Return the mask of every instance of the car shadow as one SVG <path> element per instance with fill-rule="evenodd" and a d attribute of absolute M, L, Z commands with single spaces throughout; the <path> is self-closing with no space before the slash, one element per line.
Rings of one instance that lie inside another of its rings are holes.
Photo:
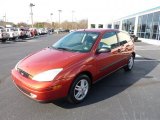
<path fill-rule="evenodd" d="M 27 41 L 23 39 L 19 39 L 15 41 L 13 42 L 27 42 Z"/>
<path fill-rule="evenodd" d="M 1 42 L 1 44 L 14 44 L 14 42 L 12 41 L 8 41 L 4 42 Z"/>
<path fill-rule="evenodd" d="M 148 76 L 147 74 L 151 72 L 159 63 L 160 62 L 155 60 L 153 63 L 152 59 L 150 62 L 148 57 L 147 59 L 148 61 L 145 60 L 146 58 L 144 58 L 144 61 L 140 58 L 141 59 L 136 59 L 134 67 L 132 71 L 128 72 L 126 72 L 122 69 L 106 77 L 99 82 L 93 85 L 87 98 L 82 103 L 78 104 L 72 104 L 68 103 L 65 99 L 54 101 L 53 104 L 63 108 L 66 109 L 70 109 L 78 107 L 80 107 L 96 103 L 107 99 L 119 94 L 128 88 L 132 86 L 132 87 L 150 85 L 148 84 L 153 84 L 153 80 L 154 76 Z M 145 82 L 137 82 L 142 79 L 144 78 L 146 81 L 146 79 L 150 81 L 149 83 L 145 84 Z"/>

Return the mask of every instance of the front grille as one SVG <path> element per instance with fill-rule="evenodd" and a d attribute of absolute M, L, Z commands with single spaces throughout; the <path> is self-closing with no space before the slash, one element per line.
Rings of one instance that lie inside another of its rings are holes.
<path fill-rule="evenodd" d="M 17 85 L 17 86 L 20 90 L 21 91 L 26 94 L 30 96 L 30 93 L 21 87 Z"/>
<path fill-rule="evenodd" d="M 31 78 L 32 76 L 26 72 L 21 69 L 18 68 L 18 72 L 23 76 L 27 78 Z"/>

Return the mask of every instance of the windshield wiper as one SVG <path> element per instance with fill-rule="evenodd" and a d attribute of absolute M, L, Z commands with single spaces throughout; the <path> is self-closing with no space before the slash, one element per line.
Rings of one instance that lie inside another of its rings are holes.
<path fill-rule="evenodd" d="M 68 48 L 58 47 L 57 48 L 55 47 L 53 48 L 58 49 L 68 51 L 72 51 L 72 50 Z"/>

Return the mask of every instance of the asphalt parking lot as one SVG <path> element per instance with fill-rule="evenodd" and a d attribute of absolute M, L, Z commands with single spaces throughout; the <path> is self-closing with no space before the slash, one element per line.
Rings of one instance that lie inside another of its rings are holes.
<path fill-rule="evenodd" d="M 160 118 L 160 54 L 160 47 L 147 44 L 139 42 L 136 43 L 136 51 L 137 55 L 135 61 L 135 65 L 133 71 L 125 73 L 122 69 L 113 74 L 105 78 L 93 86 L 87 99 L 82 103 L 77 105 L 73 105 L 63 100 L 55 101 L 51 103 L 44 104 L 36 102 L 28 98 L 18 91 L 14 85 L 11 80 L 10 72 L 17 62 L 24 57 L 29 54 L 35 52 L 51 45 L 61 37 L 64 35 L 53 34 L 30 40 L 15 42 L 8 41 L 4 44 L 0 43 L 0 120 L 159 120 Z"/>

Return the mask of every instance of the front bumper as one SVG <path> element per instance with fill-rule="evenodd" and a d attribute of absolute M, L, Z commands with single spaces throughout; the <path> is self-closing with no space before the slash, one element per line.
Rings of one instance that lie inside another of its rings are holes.
<path fill-rule="evenodd" d="M 58 99 L 67 96 L 70 85 L 70 82 L 67 82 L 71 80 L 57 80 L 53 82 L 54 81 L 50 82 L 38 82 L 25 77 L 20 74 L 17 70 L 13 69 L 11 75 L 12 73 L 12 79 L 17 88 L 24 94 L 30 98 L 36 100 L 36 101 L 45 102 Z"/>

